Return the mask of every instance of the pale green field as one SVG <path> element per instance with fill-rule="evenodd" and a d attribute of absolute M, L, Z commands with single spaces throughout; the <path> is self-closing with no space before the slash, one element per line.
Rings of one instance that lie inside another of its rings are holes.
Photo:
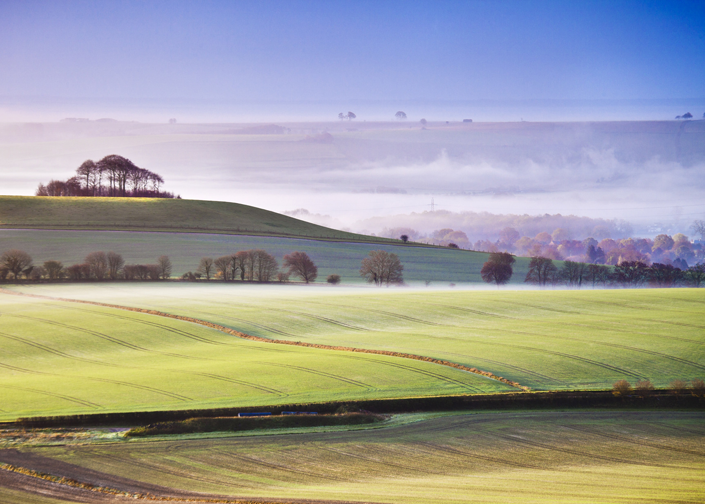
<path fill-rule="evenodd" d="M 385 356 L 356 354 L 260 343 L 242 339 L 186 322 L 119 310 L 65 302 L 49 301 L 0 293 L 0 420 L 11 420 L 26 416 L 268 405 L 376 398 L 496 392 L 516 390 L 499 382 L 466 372 L 428 363 Z"/>
<path fill-rule="evenodd" d="M 705 289 L 658 289 L 581 291 L 385 289 L 363 287 L 346 289 L 327 286 L 294 287 L 186 284 L 163 285 L 110 284 L 79 286 L 15 287 L 24 292 L 97 301 L 147 308 L 211 321 L 252 335 L 330 345 L 369 348 L 425 355 L 483 369 L 538 390 L 609 389 L 616 380 L 650 379 L 657 387 L 666 387 L 674 379 L 705 378 Z"/>
<path fill-rule="evenodd" d="M 135 442 L 31 449 L 31 454 L 76 465 L 110 476 L 82 476 L 81 470 L 72 471 L 79 478 L 111 482 L 111 478 L 126 478 L 135 482 L 156 484 L 176 490 L 198 491 L 227 496 L 290 499 L 314 499 L 374 502 L 434 504 L 459 502 L 536 504 L 555 503 L 628 503 L 659 502 L 697 503 L 705 501 L 705 418 L 701 412 L 587 412 L 575 411 L 460 414 L 440 417 L 419 416 L 419 421 L 403 425 L 364 431 L 226 438 L 185 441 Z"/>
<path fill-rule="evenodd" d="M 431 247 L 394 245 L 379 243 L 364 243 L 301 239 L 284 237 L 191 233 L 168 233 L 112 231 L 33 230 L 0 229 L 0 253 L 12 247 L 27 251 L 38 265 L 48 260 L 60 260 L 66 266 L 82 262 L 86 255 L 95 251 L 114 251 L 122 254 L 127 264 L 154 264 L 160 255 L 169 255 L 174 267 L 173 276 L 179 276 L 188 271 L 195 271 L 202 257 L 217 257 L 249 249 L 263 249 L 275 256 L 281 266 L 283 256 L 294 251 L 305 251 L 319 268 L 318 282 L 324 282 L 328 274 L 339 274 L 345 283 L 359 283 L 363 281 L 359 274 L 361 262 L 371 250 L 381 249 L 398 255 L 404 266 L 404 277 L 407 282 L 459 283 L 482 282 L 480 271 L 488 257 L 487 253 Z M 512 283 L 522 283 L 528 270 L 529 259 L 517 257 Z"/>

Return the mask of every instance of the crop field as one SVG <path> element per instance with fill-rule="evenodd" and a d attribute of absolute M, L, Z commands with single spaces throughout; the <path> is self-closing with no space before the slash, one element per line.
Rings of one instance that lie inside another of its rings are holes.
<path fill-rule="evenodd" d="M 457 502 L 542 504 L 551 503 L 628 503 L 661 502 L 696 503 L 705 500 L 705 422 L 703 412 L 545 412 L 401 415 L 406 418 L 382 428 L 343 432 L 324 432 L 207 439 L 176 439 L 156 442 L 138 441 L 29 448 L 18 451 L 0 450 L 0 463 L 5 463 L 108 488 L 155 495 L 197 499 L 194 492 L 204 492 L 212 498 L 261 498 L 433 504 Z M 26 494 L 17 483 L 7 482 L 0 490 L 0 501 L 17 502 L 17 496 L 25 496 L 22 502 L 52 502 L 50 496 L 79 499 L 81 491 L 67 486 L 44 489 L 44 496 Z"/>
<path fill-rule="evenodd" d="M 359 272 L 361 261 L 372 250 L 384 250 L 398 255 L 404 266 L 404 277 L 407 282 L 465 283 L 481 282 L 480 271 L 488 257 L 487 253 L 432 247 L 393 245 L 301 239 L 281 237 L 190 233 L 168 233 L 113 231 L 37 230 L 0 229 L 0 252 L 10 248 L 25 250 L 34 258 L 35 265 L 48 260 L 60 260 L 66 265 L 80 263 L 87 254 L 98 250 L 119 252 L 129 264 L 153 264 L 160 255 L 168 255 L 174 266 L 173 274 L 177 276 L 189 271 L 195 271 L 202 257 L 217 257 L 248 249 L 263 249 L 274 255 L 281 265 L 283 255 L 296 251 L 306 252 L 319 267 L 319 281 L 324 281 L 328 274 L 339 274 L 344 282 L 362 282 Z M 512 283 L 522 283 L 528 270 L 529 259 L 517 257 Z"/>
<path fill-rule="evenodd" d="M 64 298 L 73 298 L 154 310 L 209 321 L 253 336 L 325 345 L 373 349 L 427 356 L 485 370 L 536 390 L 609 389 L 616 380 L 650 379 L 657 387 L 665 387 L 675 379 L 705 378 L 705 289 L 660 289 L 580 291 L 385 289 L 367 288 L 341 288 L 324 285 L 304 287 L 177 283 L 165 286 L 124 284 L 13 287 L 24 292 Z"/>
<path fill-rule="evenodd" d="M 373 398 L 463 394 L 515 390 L 503 383 L 460 370 L 429 363 L 378 355 L 365 355 L 262 343 L 242 339 L 212 329 L 173 319 L 94 306 L 29 298 L 0 293 L 0 395 L 0 420 L 12 420 L 24 416 L 249 406 Z"/>

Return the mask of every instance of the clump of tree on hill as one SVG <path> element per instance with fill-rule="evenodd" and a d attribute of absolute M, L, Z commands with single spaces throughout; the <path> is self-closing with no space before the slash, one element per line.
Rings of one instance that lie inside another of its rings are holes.
<path fill-rule="evenodd" d="M 495 283 L 497 286 L 505 284 L 511 279 L 513 272 L 512 266 L 516 260 L 511 254 L 504 252 L 494 252 L 490 254 L 489 260 L 485 262 L 481 270 L 481 276 L 484 281 L 488 283 Z"/>
<path fill-rule="evenodd" d="M 383 250 L 375 250 L 369 252 L 368 256 L 362 262 L 360 270 L 360 274 L 368 283 L 373 283 L 377 286 L 396 284 L 403 284 L 403 271 L 404 267 L 396 254 L 390 253 Z"/>
<path fill-rule="evenodd" d="M 76 169 L 76 175 L 65 181 L 53 180 L 46 184 L 40 184 L 36 192 L 37 196 L 128 197 L 174 198 L 173 193 L 162 191 L 161 187 L 165 180 L 158 174 L 146 169 L 136 166 L 130 159 L 117 155 L 109 155 L 96 162 L 87 159 Z"/>

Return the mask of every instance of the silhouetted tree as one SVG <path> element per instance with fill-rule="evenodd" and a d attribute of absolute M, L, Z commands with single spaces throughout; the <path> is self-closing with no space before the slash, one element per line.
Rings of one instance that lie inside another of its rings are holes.
<path fill-rule="evenodd" d="M 405 234 L 402 234 L 400 237 L 401 240 L 405 243 L 407 243 L 409 239 L 409 236 Z"/>
<path fill-rule="evenodd" d="M 601 283 L 605 286 L 610 276 L 610 270 L 608 266 L 597 264 L 589 264 L 587 267 L 587 271 L 586 280 L 591 281 L 593 289 L 597 283 Z"/>
<path fill-rule="evenodd" d="M 307 283 L 315 281 L 318 273 L 318 269 L 310 258 L 306 253 L 297 251 L 286 255 L 283 258 L 283 267 L 288 269 L 289 274 L 297 276 Z"/>
<path fill-rule="evenodd" d="M 407 117 L 406 113 L 402 111 L 398 111 L 397 113 L 396 111 L 395 117 L 399 120 L 403 120 L 407 119 Z"/>
<path fill-rule="evenodd" d="M 381 250 L 369 251 L 368 257 L 362 260 L 360 275 L 365 278 L 368 282 L 373 283 L 378 286 L 401 283 L 403 282 L 403 267 L 397 255 Z"/>
<path fill-rule="evenodd" d="M 119 278 L 121 270 L 124 266 L 125 262 L 123 258 L 120 254 L 111 251 L 106 254 L 107 263 L 108 269 L 108 275 L 110 279 L 115 280 Z"/>
<path fill-rule="evenodd" d="M 349 121 L 356 118 L 357 116 L 353 112 L 349 111 L 347 114 L 347 118 Z"/>
<path fill-rule="evenodd" d="M 62 278 L 64 274 L 64 268 L 62 263 L 58 261 L 52 260 L 44 262 L 44 268 L 46 272 L 47 276 L 49 280 L 58 280 Z"/>
<path fill-rule="evenodd" d="M 171 262 L 168 256 L 162 255 L 157 259 L 158 274 L 160 279 L 165 280 L 169 279 L 171 276 L 173 267 Z"/>
<path fill-rule="evenodd" d="M 653 263 L 646 273 L 650 284 L 659 287 L 672 287 L 682 280 L 683 276 L 683 273 L 680 269 L 673 266 L 659 263 Z"/>
<path fill-rule="evenodd" d="M 220 275 L 224 282 L 229 279 L 229 275 L 232 265 L 232 256 L 223 256 L 215 259 L 214 264 L 215 268 Z"/>
<path fill-rule="evenodd" d="M 211 274 L 212 276 L 214 266 L 214 262 L 212 258 L 208 257 L 201 258 L 197 272 L 205 276 L 206 280 L 210 280 Z"/>
<path fill-rule="evenodd" d="M 332 274 L 328 276 L 326 282 L 335 285 L 339 283 L 340 283 L 341 279 L 339 275 L 335 274 Z"/>
<path fill-rule="evenodd" d="M 264 250 L 254 250 L 252 252 L 255 276 L 254 274 L 254 279 L 259 282 L 269 282 L 275 277 L 279 269 L 276 259 Z"/>
<path fill-rule="evenodd" d="M 705 282 L 705 262 L 691 267 L 685 272 L 684 276 L 689 285 L 696 287 L 700 287 L 703 282 Z"/>
<path fill-rule="evenodd" d="M 557 268 L 553 263 L 552 259 L 539 256 L 536 256 L 531 258 L 529 265 L 529 270 L 527 273 L 525 280 L 526 283 L 533 283 L 544 287 L 548 282 L 552 282 L 557 272 Z"/>
<path fill-rule="evenodd" d="M 497 252 L 493 253 L 490 253 L 489 260 L 484 263 L 481 272 L 481 276 L 484 281 L 488 283 L 495 283 L 497 286 L 505 284 L 510 280 L 513 273 L 512 265 L 514 264 L 515 259 L 511 254 L 504 252 Z"/>
<path fill-rule="evenodd" d="M 87 255 L 83 262 L 90 267 L 90 276 L 98 280 L 102 280 L 108 275 L 108 262 L 106 254 L 103 252 L 94 252 Z"/>
<path fill-rule="evenodd" d="M 648 267 L 645 263 L 638 261 L 624 261 L 614 267 L 613 277 L 615 281 L 625 286 L 639 286 L 647 280 L 648 276 Z"/>
<path fill-rule="evenodd" d="M 583 281 L 587 280 L 589 273 L 588 264 L 566 260 L 560 270 L 559 275 L 560 279 L 564 281 L 569 286 L 573 287 L 577 286 L 579 289 L 582 285 Z"/>

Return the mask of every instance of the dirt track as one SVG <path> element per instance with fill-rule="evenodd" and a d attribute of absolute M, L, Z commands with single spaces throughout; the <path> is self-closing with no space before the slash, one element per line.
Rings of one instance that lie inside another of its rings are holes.
<path fill-rule="evenodd" d="M 96 471 L 54 459 L 12 449 L 13 450 L 0 450 L 0 464 L 7 464 L 6 468 L 0 468 L 0 487 L 22 492 L 32 496 L 39 496 L 77 503 L 124 503 L 129 501 L 164 502 L 186 502 L 196 504 L 217 503 L 230 504 L 354 504 L 348 501 L 327 501 L 291 499 L 272 499 L 214 495 L 205 495 L 201 493 L 182 491 L 141 482 Z"/>

